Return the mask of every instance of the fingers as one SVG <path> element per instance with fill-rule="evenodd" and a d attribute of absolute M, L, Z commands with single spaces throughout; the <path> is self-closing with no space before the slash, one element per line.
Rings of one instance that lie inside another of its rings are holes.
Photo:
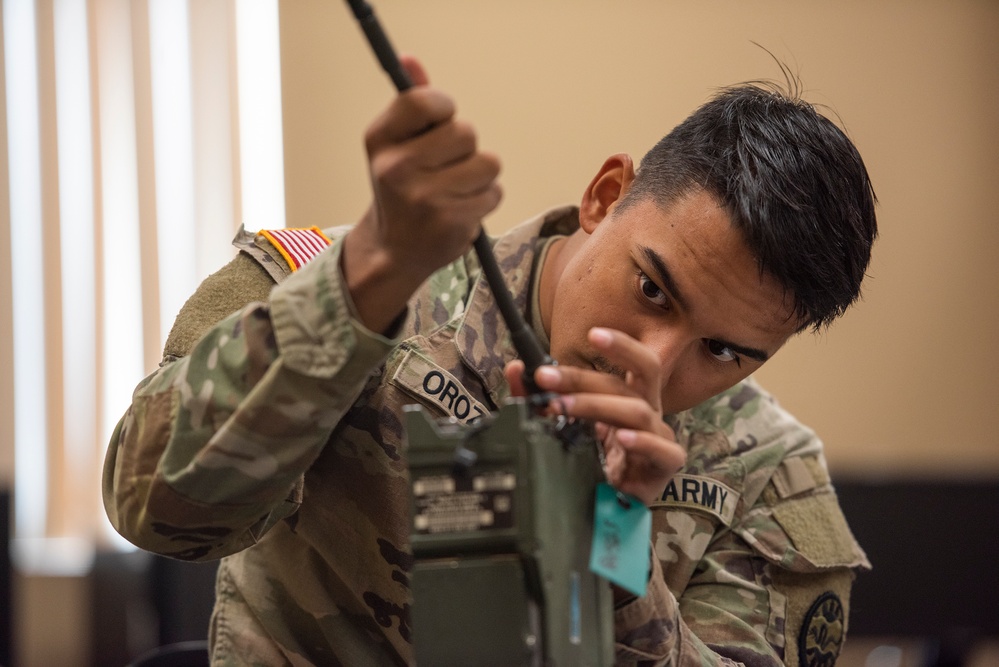
<path fill-rule="evenodd" d="M 397 158 L 396 154 L 383 154 L 372 160 L 371 167 L 377 194 L 388 215 L 397 220 L 408 219 L 417 226 L 408 229 L 408 233 L 421 233 L 432 238 L 414 240 L 430 243 L 434 234 L 444 234 L 436 239 L 442 243 L 452 230 L 466 229 L 469 243 L 477 233 L 479 221 L 497 207 L 502 197 L 502 190 L 497 180 L 500 169 L 499 159 L 490 154 L 478 153 L 441 169 L 427 168 L 414 163 L 421 159 L 417 156 Z"/>
<path fill-rule="evenodd" d="M 588 332 L 588 342 L 613 366 L 626 371 L 624 381 L 629 388 L 647 400 L 658 411 L 661 407 L 661 383 L 662 373 L 659 360 L 653 350 L 630 336 L 611 329 L 595 327 Z"/>
<path fill-rule="evenodd" d="M 562 395 L 550 404 L 550 411 L 590 421 L 595 425 L 595 435 L 605 451 L 605 471 L 608 480 L 617 490 L 636 497 L 648 506 L 659 499 L 667 483 L 686 464 L 686 451 L 676 440 L 674 432 L 662 420 L 660 412 L 654 409 L 641 397 L 616 395 L 612 393 L 578 393 Z M 523 381 L 524 363 L 514 360 L 503 369 L 514 396 L 523 396 L 527 394 Z M 552 379 L 565 368 L 542 367 L 535 377 Z M 623 380 L 612 378 L 618 386 L 623 386 Z M 546 383 L 549 390 L 555 390 L 555 384 Z"/>
<path fill-rule="evenodd" d="M 597 370 L 567 366 L 543 367 L 536 373 L 536 382 L 545 390 L 567 394 L 574 393 L 614 394 L 639 397 L 646 401 L 656 410 L 661 410 L 661 372 L 658 359 L 651 349 L 622 332 L 601 328 L 594 328 L 589 332 L 588 339 L 598 353 Z"/>
<path fill-rule="evenodd" d="M 400 63 L 407 72 L 414 86 L 397 96 L 383 114 L 370 125 L 365 135 L 366 146 L 370 156 L 385 146 L 401 142 L 423 134 L 430 128 L 437 126 L 453 118 L 455 113 L 455 105 L 453 99 L 441 91 L 429 86 L 429 79 L 421 63 L 414 56 L 400 56 Z"/>
<path fill-rule="evenodd" d="M 500 161 L 494 154 L 476 150 L 473 143 L 471 150 L 460 152 L 453 146 L 448 146 L 445 141 L 439 150 L 429 149 L 421 155 L 417 168 L 423 171 L 429 186 L 436 190 L 440 190 L 454 196 L 473 196 L 480 193 L 496 180 L 500 172 Z M 440 182 L 434 184 L 435 179 Z"/>
<path fill-rule="evenodd" d="M 499 203 L 501 191 L 496 180 L 500 171 L 500 162 L 497 155 L 478 150 L 476 133 L 471 124 L 455 119 L 455 106 L 451 98 L 442 92 L 424 85 L 419 85 L 397 97 L 388 108 L 368 129 L 365 139 L 377 196 L 384 192 L 397 197 L 401 206 L 429 207 L 431 213 L 449 199 L 469 198 L 475 200 L 460 205 L 478 219 L 492 211 Z M 414 77 L 414 82 L 426 82 L 426 76 L 418 62 L 410 57 L 401 60 Z"/>
<path fill-rule="evenodd" d="M 527 390 L 523 378 L 525 367 L 524 361 L 519 360 L 513 360 L 506 365 L 504 369 L 504 375 L 507 382 L 510 387 L 511 395 L 517 397 L 522 397 L 527 395 Z"/>
<path fill-rule="evenodd" d="M 384 112 L 370 125 L 365 135 L 365 144 L 369 155 L 375 154 L 382 148 L 414 138 L 424 133 L 430 128 L 440 125 L 453 118 L 456 110 L 454 102 L 449 96 L 438 90 L 427 86 L 419 86 L 411 89 L 395 97 Z"/>
<path fill-rule="evenodd" d="M 422 64 L 418 59 L 411 55 L 404 54 L 399 56 L 400 63 L 407 72 L 411 80 L 415 86 L 424 86 L 429 84 L 429 78 Z"/>
<path fill-rule="evenodd" d="M 377 186 L 391 193 L 401 200 L 401 205 L 415 207 L 440 203 L 463 198 L 474 198 L 488 192 L 492 193 L 487 199 L 493 202 L 491 206 L 480 212 L 479 217 L 483 216 L 498 204 L 501 191 L 497 179 L 500 172 L 500 161 L 491 153 L 480 153 L 466 156 L 460 161 L 438 168 L 429 166 L 426 158 L 407 149 L 401 149 L 381 153 L 371 161 L 372 174 Z"/>
<path fill-rule="evenodd" d="M 369 127 L 365 135 L 374 200 L 370 215 L 364 217 L 354 230 L 355 248 L 367 248 L 384 257 L 384 264 L 398 276 L 405 277 L 406 286 L 418 284 L 435 270 L 468 251 L 481 228 L 481 220 L 499 205 L 503 192 L 497 181 L 501 164 L 497 156 L 479 149 L 475 130 L 470 124 L 455 118 L 455 104 L 450 96 L 428 85 L 428 78 L 418 60 L 408 57 L 399 58 L 415 85 L 397 96 Z M 363 235 L 366 245 L 357 241 Z"/>
<path fill-rule="evenodd" d="M 599 371 L 565 366 L 542 366 L 535 373 L 535 381 L 539 387 L 547 391 L 563 394 L 575 394 L 585 392 L 596 395 L 609 394 L 639 397 L 638 393 L 628 385 L 625 378 Z"/>
<path fill-rule="evenodd" d="M 580 419 L 584 419 L 595 422 L 601 422 L 614 427 L 655 432 L 672 437 L 672 433 L 667 425 L 662 422 L 661 414 L 640 397 L 624 396 L 609 394 L 576 393 L 560 396 L 553 406 L 562 414 Z"/>
<path fill-rule="evenodd" d="M 388 136 L 375 138 L 375 143 L 382 144 L 371 152 L 375 170 L 389 177 L 394 173 L 416 168 L 427 171 L 440 170 L 475 157 L 477 148 L 477 142 L 474 130 L 469 124 L 449 118 L 431 127 L 423 127 L 421 132 L 397 141 Z"/>
<path fill-rule="evenodd" d="M 686 453 L 680 445 L 667 439 L 659 438 L 650 433 L 623 429 L 612 430 L 605 441 L 606 455 L 606 473 L 609 482 L 618 490 L 636 497 L 648 506 L 660 498 L 667 482 L 686 464 Z"/>
<path fill-rule="evenodd" d="M 463 160 L 475 154 L 477 147 L 477 140 L 473 127 L 468 123 L 451 118 L 408 140 L 407 150 L 420 156 L 419 166 L 425 169 L 440 169 Z"/>
<path fill-rule="evenodd" d="M 686 451 L 676 440 L 676 435 L 662 419 L 661 394 L 661 371 L 659 361 L 653 350 L 625 333 L 605 328 L 593 328 L 588 335 L 588 341 L 595 351 L 594 368 L 559 366 L 544 366 L 535 371 L 535 381 L 541 389 L 559 394 L 559 398 L 550 402 L 549 411 L 592 422 L 606 454 L 606 473 L 613 486 L 650 504 L 658 499 L 669 480 L 686 464 Z M 526 394 L 522 379 L 523 363 L 514 361 L 504 370 L 514 396 Z"/>
<path fill-rule="evenodd" d="M 618 429 L 613 433 L 614 444 L 624 452 L 628 460 L 640 462 L 657 473 L 667 473 L 670 477 L 686 464 L 686 453 L 683 447 L 670 439 L 666 439 L 648 432 L 625 429 Z"/>

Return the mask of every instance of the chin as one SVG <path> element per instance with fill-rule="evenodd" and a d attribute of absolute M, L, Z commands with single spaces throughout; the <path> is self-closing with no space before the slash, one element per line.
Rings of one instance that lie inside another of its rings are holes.
<path fill-rule="evenodd" d="M 664 415 L 674 415 L 694 407 L 697 403 L 690 404 L 682 403 L 678 404 L 668 403 L 664 403 L 662 411 Z"/>

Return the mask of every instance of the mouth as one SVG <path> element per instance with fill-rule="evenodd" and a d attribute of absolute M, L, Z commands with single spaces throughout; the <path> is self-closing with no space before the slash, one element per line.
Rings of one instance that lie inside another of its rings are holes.
<path fill-rule="evenodd" d="M 593 358 L 591 364 L 595 370 L 624 379 L 626 375 L 625 369 L 616 366 L 605 357 L 598 355 Z"/>

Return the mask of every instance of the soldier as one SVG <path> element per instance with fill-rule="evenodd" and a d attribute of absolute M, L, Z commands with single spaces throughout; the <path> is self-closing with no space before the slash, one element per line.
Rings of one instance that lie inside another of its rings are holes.
<path fill-rule="evenodd" d="M 857 299 L 876 233 L 873 193 L 861 157 L 843 133 L 806 103 L 763 86 L 730 88 L 698 110 L 650 150 L 637 170 L 627 155 L 610 156 L 583 192 L 580 205 L 548 211 L 494 241 L 495 252 L 516 300 L 559 366 L 539 368 L 535 378 L 541 388 L 562 394 L 557 410 L 595 422 L 606 451 L 609 481 L 653 508 L 653 570 L 644 597 L 615 589 L 616 662 L 621 665 L 830 664 L 843 644 L 853 570 L 868 566 L 839 509 L 817 437 L 780 408 L 749 376 L 799 331 L 826 326 Z M 373 185 L 373 206 L 352 228 L 238 236 L 241 254 L 204 282 L 183 308 L 168 339 L 162 366 L 140 384 L 110 443 L 104 474 L 104 505 L 115 528 L 140 548 L 187 560 L 221 559 L 210 638 L 213 664 L 409 664 L 413 659 L 409 621 L 408 489 L 400 411 L 417 401 L 439 415 L 468 420 L 523 392 L 521 368 L 471 247 L 483 217 L 500 201 L 497 158 L 478 149 L 472 127 L 456 118 L 451 98 L 431 86 L 416 60 L 404 60 L 416 86 L 393 101 L 365 134 Z"/>

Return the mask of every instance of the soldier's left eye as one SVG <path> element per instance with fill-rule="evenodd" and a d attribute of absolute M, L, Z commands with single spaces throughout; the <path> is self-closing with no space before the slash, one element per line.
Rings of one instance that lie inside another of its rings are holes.
<path fill-rule="evenodd" d="M 707 340 L 706 343 L 709 353 L 717 360 L 723 362 L 730 362 L 734 361 L 737 365 L 741 366 L 741 360 L 738 354 L 733 350 L 719 341 L 711 340 Z"/>

